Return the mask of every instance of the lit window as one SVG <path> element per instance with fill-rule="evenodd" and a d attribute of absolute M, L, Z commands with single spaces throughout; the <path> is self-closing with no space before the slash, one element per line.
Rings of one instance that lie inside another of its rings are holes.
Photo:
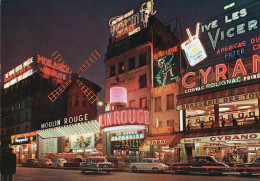
<path fill-rule="evenodd" d="M 119 63 L 119 74 L 124 73 L 125 69 L 125 67 L 124 62 L 120 62 L 122 63 Z"/>
<path fill-rule="evenodd" d="M 162 111 L 161 106 L 161 97 L 155 97 L 155 112 Z"/>
<path fill-rule="evenodd" d="M 174 107 L 174 94 L 168 94 L 167 97 L 167 110 L 173 109 Z"/>

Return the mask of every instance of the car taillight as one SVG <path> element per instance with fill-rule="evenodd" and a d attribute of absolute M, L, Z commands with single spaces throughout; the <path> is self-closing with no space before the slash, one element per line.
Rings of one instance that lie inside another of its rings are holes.
<path fill-rule="evenodd" d="M 112 167 L 114 167 L 114 163 L 112 163 Z"/>
<path fill-rule="evenodd" d="M 97 162 L 96 166 L 98 169 L 99 164 Z"/>

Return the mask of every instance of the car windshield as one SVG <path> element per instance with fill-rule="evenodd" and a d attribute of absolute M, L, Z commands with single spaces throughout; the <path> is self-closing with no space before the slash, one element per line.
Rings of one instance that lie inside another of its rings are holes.
<path fill-rule="evenodd" d="M 158 160 L 154 160 L 155 163 L 160 163 L 160 161 Z"/>

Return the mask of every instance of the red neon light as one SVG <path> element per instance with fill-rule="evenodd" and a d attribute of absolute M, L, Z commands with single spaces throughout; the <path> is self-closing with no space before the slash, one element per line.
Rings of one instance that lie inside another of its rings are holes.
<path fill-rule="evenodd" d="M 147 110 L 138 108 L 132 108 L 130 109 L 125 109 L 113 111 L 106 112 L 100 115 L 99 118 L 99 124 L 101 129 L 108 127 L 118 126 L 125 125 L 149 125 L 149 113 Z"/>
<path fill-rule="evenodd" d="M 216 81 L 219 81 L 219 78 L 222 77 L 222 79 L 227 79 L 227 77 L 225 75 L 226 71 L 227 73 L 227 69 L 226 65 L 222 64 L 218 64 L 217 66 L 216 64 Z M 220 72 L 220 68 L 222 68 L 222 72 Z"/>
<path fill-rule="evenodd" d="M 203 77 L 204 84 L 208 83 L 207 82 L 207 79 L 208 75 L 211 70 L 212 67 L 208 67 L 207 71 L 205 72 L 204 73 L 203 69 L 201 69 L 199 70 Z"/>
<path fill-rule="evenodd" d="M 196 82 L 194 82 L 191 84 L 190 85 L 186 83 L 186 80 L 188 76 L 194 76 L 197 74 L 193 72 L 188 72 L 190 73 L 185 74 L 182 80 L 182 82 L 183 86 L 187 88 L 191 88 L 195 86 L 196 84 Z"/>
<path fill-rule="evenodd" d="M 242 73 L 244 75 L 248 74 L 247 73 L 246 69 L 245 68 L 241 59 L 238 59 L 235 66 L 232 77 L 235 77 L 238 73 Z"/>
<path fill-rule="evenodd" d="M 258 71 L 258 62 L 260 62 L 260 56 L 258 55 L 253 55 L 253 73 L 257 73 Z"/>

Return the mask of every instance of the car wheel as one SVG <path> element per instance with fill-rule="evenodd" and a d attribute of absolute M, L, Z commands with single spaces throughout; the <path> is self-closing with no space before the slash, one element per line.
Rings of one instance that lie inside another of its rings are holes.
<path fill-rule="evenodd" d="M 137 172 L 137 167 L 135 166 L 132 167 L 132 172 Z"/>
<path fill-rule="evenodd" d="M 251 176 L 252 174 L 253 173 L 249 173 L 248 170 L 243 170 L 240 174 L 243 176 Z"/>
<path fill-rule="evenodd" d="M 158 173 L 158 168 L 152 168 L 152 172 L 154 173 Z"/>

